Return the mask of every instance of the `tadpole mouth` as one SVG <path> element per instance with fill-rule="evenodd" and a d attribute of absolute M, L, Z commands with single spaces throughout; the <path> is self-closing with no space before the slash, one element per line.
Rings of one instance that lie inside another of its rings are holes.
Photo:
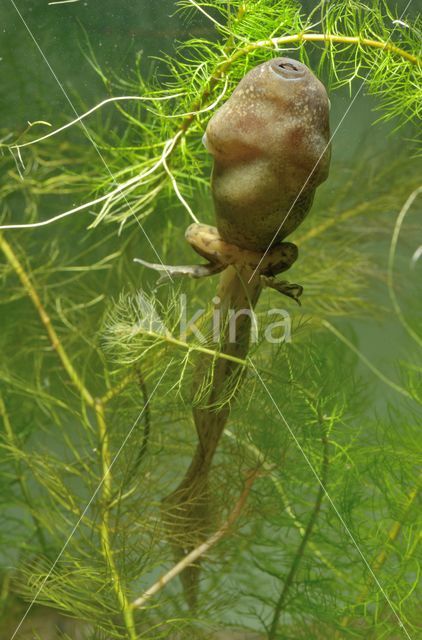
<path fill-rule="evenodd" d="M 271 65 L 271 69 L 278 75 L 287 80 L 297 80 L 302 78 L 306 73 L 306 67 L 301 63 L 295 60 L 288 58 L 277 58 L 272 61 Z"/>

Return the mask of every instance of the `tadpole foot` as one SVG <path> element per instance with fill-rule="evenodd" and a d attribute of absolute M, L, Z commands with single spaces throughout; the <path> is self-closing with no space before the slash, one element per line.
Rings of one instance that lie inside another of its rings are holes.
<path fill-rule="evenodd" d="M 287 296 L 293 299 L 300 307 L 301 305 L 300 297 L 303 292 L 303 287 L 300 285 L 286 281 L 278 281 L 274 278 L 265 276 L 261 276 L 262 281 L 264 286 L 270 287 Z"/>

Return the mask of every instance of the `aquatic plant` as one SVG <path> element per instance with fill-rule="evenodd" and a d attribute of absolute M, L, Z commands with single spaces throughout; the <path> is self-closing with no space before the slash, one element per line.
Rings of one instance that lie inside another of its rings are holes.
<path fill-rule="evenodd" d="M 246 352 L 232 356 L 213 342 L 210 327 L 215 281 L 181 281 L 155 287 L 154 277 L 132 262 L 135 257 L 174 264 L 193 261 L 182 234 L 189 221 L 214 222 L 209 195 L 210 159 L 200 141 L 208 121 L 249 69 L 275 56 L 288 55 L 306 63 L 324 80 L 335 100 L 335 89 L 350 86 L 350 106 L 363 88 L 374 95 L 381 119 L 391 120 L 415 140 L 412 123 L 420 117 L 420 25 L 381 2 L 340 1 L 319 3 L 307 16 L 297 2 L 265 0 L 235 2 L 181 0 L 177 6 L 189 16 L 197 11 L 215 26 L 214 39 L 196 38 L 180 44 L 175 54 L 157 62 L 157 72 L 147 79 L 140 59 L 132 79 L 109 80 L 89 52 L 91 63 L 103 78 L 110 97 L 71 122 L 37 137 L 4 141 L 4 176 L 0 189 L 2 201 L 2 344 L 0 412 L 2 419 L 2 547 L 7 550 L 3 584 L 1 604 L 8 608 L 14 593 L 37 606 L 42 605 L 87 622 L 86 635 L 101 638 L 162 638 L 207 637 L 239 627 L 267 638 L 381 638 L 414 637 L 418 627 L 418 432 L 421 398 L 417 383 L 420 371 L 409 350 L 421 346 L 416 322 L 418 301 L 412 294 L 411 279 L 396 278 L 398 240 L 411 240 L 417 227 L 412 215 L 419 194 L 416 144 L 399 154 L 393 138 L 388 142 L 389 158 L 369 147 L 342 167 L 337 161 L 307 220 L 292 237 L 302 253 L 293 277 L 306 288 L 300 313 L 287 299 L 293 342 L 268 343 L 263 337 L 272 320 L 263 309 L 281 306 L 278 291 L 267 291 L 258 309 L 259 337 Z M 206 533 L 190 548 L 175 563 L 170 542 L 176 527 L 161 502 L 179 484 L 191 457 L 195 439 L 191 414 L 206 401 L 221 369 L 228 360 L 238 365 L 210 411 L 230 407 L 230 418 L 211 469 Z M 361 351 L 341 318 L 375 319 L 392 312 L 411 355 L 400 354 L 400 371 L 385 372 Z M 180 334 L 180 318 L 204 308 L 199 324 L 205 338 L 190 330 Z M 194 599 L 177 582 L 200 563 L 202 568 Z M 375 379 L 389 395 L 375 412 Z M 92 145 L 81 145 L 73 133 L 80 124 Z M 9 636 L 19 637 L 35 605 L 21 627 L 13 620 Z M 67 196 L 82 203 L 56 209 Z M 379 292 L 382 286 L 391 295 L 391 308 Z"/>

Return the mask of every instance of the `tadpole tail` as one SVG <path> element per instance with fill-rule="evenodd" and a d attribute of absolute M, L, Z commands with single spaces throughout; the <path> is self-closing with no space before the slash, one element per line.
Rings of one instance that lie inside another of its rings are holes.
<path fill-rule="evenodd" d="M 206 381 L 210 381 L 207 393 L 193 408 L 193 415 L 198 438 L 198 443 L 190 465 L 181 483 L 170 495 L 163 500 L 163 515 L 168 533 L 177 561 L 203 542 L 213 529 L 219 526 L 214 521 L 212 512 L 213 498 L 209 483 L 209 476 L 214 455 L 230 414 L 231 402 L 235 396 L 242 378 L 243 368 L 241 364 L 222 358 L 216 360 L 206 355 L 198 362 L 193 381 L 194 393 L 199 389 L 203 388 Z M 251 277 L 251 270 L 228 267 L 221 276 L 216 300 L 220 300 L 215 308 L 220 312 L 222 332 L 220 344 L 220 351 L 244 360 L 248 352 L 251 326 L 251 316 L 247 312 L 255 307 L 262 289 L 259 275 Z M 187 567 L 181 575 L 181 579 L 187 601 L 191 608 L 195 608 L 199 588 L 200 566 Z M 230 320 L 229 311 L 236 313 L 234 322 Z"/>

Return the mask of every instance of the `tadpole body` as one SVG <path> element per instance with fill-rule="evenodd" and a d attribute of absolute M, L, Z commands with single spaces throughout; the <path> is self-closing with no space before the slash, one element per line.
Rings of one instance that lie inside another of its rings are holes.
<path fill-rule="evenodd" d="M 330 161 L 329 102 L 325 87 L 303 63 L 287 58 L 279 57 L 259 65 L 246 74 L 223 106 L 214 113 L 208 124 L 204 141 L 214 160 L 211 184 L 218 230 L 223 239 L 247 249 L 265 251 L 270 244 L 284 239 L 293 232 L 309 212 L 317 186 L 327 179 Z"/>
<path fill-rule="evenodd" d="M 180 274 L 200 277 L 221 272 L 215 307 L 221 318 L 220 343 L 213 348 L 240 361 L 245 360 L 249 349 L 251 314 L 259 299 L 263 286 L 270 286 L 298 301 L 303 287 L 275 280 L 274 276 L 290 267 L 298 257 L 297 247 L 283 239 L 298 227 L 310 210 L 316 189 L 327 177 L 330 163 L 329 100 L 324 86 L 304 64 L 288 58 L 275 58 L 252 69 L 240 82 L 228 100 L 210 119 L 203 141 L 214 160 L 211 183 L 217 227 L 200 224 L 191 225 L 187 231 L 187 241 L 209 263 L 200 267 L 179 267 Z M 198 437 L 198 443 L 190 465 L 181 483 L 163 502 L 164 517 L 171 542 L 178 560 L 202 542 L 213 529 L 213 493 L 209 484 L 209 475 L 214 455 L 230 414 L 231 404 L 241 381 L 243 366 L 233 360 L 200 356 L 194 375 L 193 391 L 207 387 L 206 395 L 194 404 L 193 416 Z M 188 603 L 194 608 L 198 592 L 199 566 L 190 566 L 180 574 Z"/>

